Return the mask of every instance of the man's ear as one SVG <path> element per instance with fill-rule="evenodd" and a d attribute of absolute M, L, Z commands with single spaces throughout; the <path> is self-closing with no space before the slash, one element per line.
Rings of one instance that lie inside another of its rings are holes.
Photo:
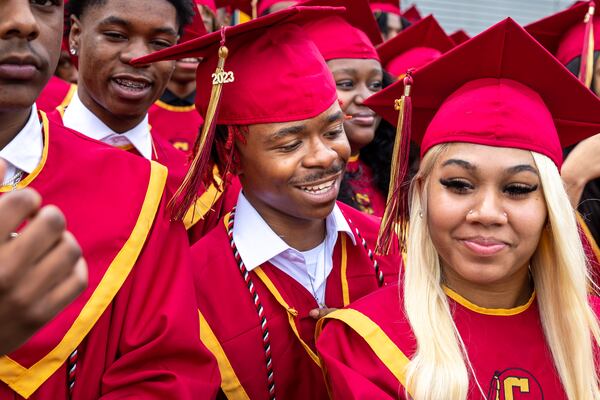
<path fill-rule="evenodd" d="M 70 18 L 71 26 L 69 34 L 69 45 L 70 51 L 72 55 L 78 55 L 80 47 L 80 38 L 82 30 L 81 27 L 81 21 L 75 15 L 71 15 Z"/>

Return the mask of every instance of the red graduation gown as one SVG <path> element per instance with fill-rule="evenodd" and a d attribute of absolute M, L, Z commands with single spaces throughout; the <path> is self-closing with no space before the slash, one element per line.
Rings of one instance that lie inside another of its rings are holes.
<path fill-rule="evenodd" d="M 221 218 L 235 206 L 241 187 L 237 177 L 230 177 L 230 182 L 222 188 L 218 187 L 224 181 L 216 167 L 213 170 L 213 175 L 217 185 L 211 183 L 206 189 L 200 188 L 196 202 L 190 207 L 183 221 L 188 233 L 190 244 L 194 243 L 216 226 Z M 169 144 L 165 139 L 158 135 L 154 135 L 153 128 L 153 160 L 157 161 L 168 168 L 169 172 L 167 183 L 167 190 L 171 197 L 181 185 L 187 173 L 188 167 L 188 159 L 184 153 Z M 209 208 L 210 203 L 214 201 L 213 207 Z M 138 154 L 133 148 L 131 152 Z"/>
<path fill-rule="evenodd" d="M 190 208 L 183 221 L 188 234 L 190 244 L 194 243 L 216 225 L 221 217 L 231 210 L 234 205 L 241 187 L 235 178 L 232 183 L 223 190 L 218 185 L 210 184 L 206 190 L 202 187 L 199 191 L 197 200 Z M 188 168 L 188 157 L 182 152 L 174 148 L 163 138 L 154 134 L 154 130 L 152 130 L 153 147 L 152 152 L 152 160 L 157 162 L 167 167 L 168 173 L 166 185 L 167 201 L 174 195 L 186 176 Z M 49 119 L 62 124 L 62 117 L 65 107 L 58 107 L 49 114 Z M 131 145 L 122 149 L 141 157 L 140 153 Z M 222 182 L 218 169 L 214 169 L 214 178 L 217 183 Z M 209 206 L 211 201 L 216 202 L 211 209 Z"/>
<path fill-rule="evenodd" d="M 168 104 L 158 99 L 151 107 L 148 112 L 150 125 L 152 126 L 152 130 L 159 136 L 164 139 L 174 147 L 189 156 L 193 153 L 194 144 L 200 128 L 204 120 L 196 110 L 194 105 L 188 106 L 176 106 Z"/>
<path fill-rule="evenodd" d="M 405 368 L 414 351 L 416 343 L 409 324 L 404 314 L 398 286 L 389 286 L 356 302 L 347 309 L 330 314 L 324 321 L 326 326 L 318 338 L 317 347 L 327 372 L 328 382 L 334 399 L 405 399 Z M 455 322 L 464 342 L 478 380 L 488 399 L 498 400 L 521 399 L 566 399 L 563 387 L 555 370 L 552 358 L 542 330 L 537 303 L 534 295 L 526 305 L 509 310 L 486 310 L 473 305 L 454 292 L 447 291 Z M 482 397 L 472 378 L 468 399 L 478 400 Z"/>
<path fill-rule="evenodd" d="M 349 183 L 355 194 L 355 201 L 359 206 L 359 210 L 371 215 L 382 217 L 384 213 L 386 204 L 386 199 L 384 196 L 374 184 L 373 177 L 373 170 L 359 158 L 348 162 L 346 170 L 346 174 L 351 177 Z"/>
<path fill-rule="evenodd" d="M 77 86 L 69 83 L 53 75 L 36 100 L 36 104 L 39 109 L 45 112 L 50 112 L 54 110 L 58 107 L 64 107 L 70 102 L 73 95 L 77 91 Z"/>
<path fill-rule="evenodd" d="M 57 205 L 66 216 L 68 227 L 80 244 L 89 269 L 89 285 L 83 294 L 21 347 L 11 354 L 0 358 L 0 399 L 28 398 L 33 399 L 112 399 L 128 397 L 142 399 L 193 399 L 214 397 L 219 383 L 218 371 L 211 356 L 198 340 L 198 314 L 193 305 L 194 289 L 190 279 L 188 246 L 183 226 L 169 222 L 164 191 L 166 172 L 164 167 L 109 147 L 44 118 L 44 150 L 41 165 L 18 185 L 33 187 L 41 194 L 44 203 Z M 67 360 L 76 348 L 78 352 L 73 395 L 69 398 L 67 382 Z"/>
<path fill-rule="evenodd" d="M 222 378 L 221 388 L 229 399 L 269 399 L 267 384 L 267 373 L 260 321 L 248 288 L 240 272 L 223 222 L 192 247 L 192 265 L 197 291 L 198 308 L 201 313 L 201 339 L 217 358 Z M 264 308 L 270 335 L 276 397 L 286 399 L 327 399 L 328 395 L 315 351 L 314 334 L 316 323 L 308 314 L 310 310 L 319 307 L 310 292 L 282 271 L 268 262 L 249 273 Z M 333 253 L 333 269 L 327 281 L 325 301 L 328 307 L 338 308 L 375 290 L 378 286 L 372 263 L 359 237 L 355 246 L 345 233 L 341 233 Z M 377 220 L 345 205 L 339 204 L 352 229 L 357 227 L 372 250 L 378 227 Z M 397 281 L 400 259 L 390 257 L 379 261 L 387 283 Z"/>

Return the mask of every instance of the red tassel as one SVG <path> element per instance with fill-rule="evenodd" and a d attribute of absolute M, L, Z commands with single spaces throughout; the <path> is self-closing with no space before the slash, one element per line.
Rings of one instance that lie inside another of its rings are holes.
<path fill-rule="evenodd" d="M 405 249 L 409 215 L 408 192 L 408 184 L 407 180 L 410 142 L 412 107 L 410 92 L 413 81 L 412 76 L 413 71 L 409 70 L 403 79 L 404 85 L 404 95 L 395 101 L 395 109 L 399 111 L 398 122 L 392 160 L 390 183 L 386 207 L 380 226 L 375 252 L 381 255 L 396 254 Z"/>
<path fill-rule="evenodd" d="M 594 31 L 593 22 L 595 11 L 595 6 L 594 1 L 590 1 L 589 10 L 585 17 L 584 23 L 586 24 L 584 36 L 584 40 L 581 57 L 580 68 L 578 78 L 588 87 L 590 87 L 593 79 L 594 53 Z"/>

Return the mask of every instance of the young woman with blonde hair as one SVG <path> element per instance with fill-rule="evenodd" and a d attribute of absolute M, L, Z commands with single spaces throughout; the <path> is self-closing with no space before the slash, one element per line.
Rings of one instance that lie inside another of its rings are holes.
<path fill-rule="evenodd" d="M 398 117 L 394 101 L 411 90 L 413 140 L 421 139 L 422 162 L 411 188 L 406 270 L 399 287 L 387 287 L 329 316 L 317 343 L 334 399 L 489 399 L 600 399 L 597 354 L 600 332 L 585 256 L 578 234 L 575 215 L 560 179 L 561 148 L 600 131 L 600 101 L 571 75 L 513 21 L 509 18 L 420 70 L 367 100 L 367 105 L 389 121 Z"/>

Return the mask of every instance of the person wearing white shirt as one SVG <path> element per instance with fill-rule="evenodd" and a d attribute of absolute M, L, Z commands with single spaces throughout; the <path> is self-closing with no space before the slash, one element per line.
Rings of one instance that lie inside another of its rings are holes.
<path fill-rule="evenodd" d="M 334 309 L 340 308 L 397 278 L 400 263 L 375 259 L 372 251 L 379 221 L 336 201 L 350 148 L 343 126 L 345 118 L 338 101 L 333 78 L 314 44 L 292 20 L 292 14 L 315 20 L 323 18 L 326 10 L 308 8 L 280 12 L 279 18 L 260 18 L 173 48 L 144 57 L 133 63 L 200 55 L 204 58 L 197 71 L 197 87 L 205 87 L 222 76 L 225 81 L 217 104 L 218 90 L 197 92 L 196 103 L 201 111 L 212 110 L 206 116 L 205 129 L 216 125 L 215 132 L 202 131 L 206 138 L 199 147 L 179 208 L 184 211 L 190 205 L 186 202 L 197 189 L 194 182 L 202 182 L 210 155 L 217 155 L 217 167 L 230 170 L 239 180 L 243 189 L 235 208 L 212 230 L 192 247 L 192 265 L 201 324 L 200 339 L 216 357 L 221 371 L 221 388 L 228 398 L 274 399 L 327 399 L 327 391 L 314 345 L 314 338 L 317 320 Z M 224 72 L 220 75 L 225 53 Z"/>
<path fill-rule="evenodd" d="M 170 169 L 183 168 L 186 159 L 171 151 L 169 143 L 158 143 L 158 135 L 152 134 L 148 119 L 148 110 L 164 91 L 174 68 L 174 60 L 138 67 L 131 66 L 130 61 L 134 58 L 175 44 L 191 11 L 182 1 L 172 0 L 174 15 L 165 15 L 162 20 L 151 21 L 133 16 L 118 4 L 98 4 L 82 0 L 71 1 L 67 6 L 72 22 L 69 42 L 72 50 L 79 58 L 79 77 L 77 91 L 64 111 L 63 122 L 65 126 L 112 146 L 133 150 L 146 159 L 158 161 Z M 178 32 L 169 23 L 174 17 L 181 24 Z M 97 45 L 102 41 L 108 41 L 111 45 Z"/>
<path fill-rule="evenodd" d="M 239 252 L 249 272 L 268 261 L 302 285 L 315 299 L 320 308 L 326 308 L 325 293 L 327 279 L 333 267 L 333 253 L 339 234 L 347 234 L 353 245 L 356 245 L 356 239 L 348 223 L 336 203 L 331 213 L 325 217 L 325 236 L 322 242 L 310 249 L 302 251 L 293 248 L 277 235 L 246 198 L 243 193 L 240 193 L 236 208 L 236 223 L 233 229 L 233 236 Z"/>
<path fill-rule="evenodd" d="M 24 187 L 23 181 L 40 165 L 43 148 L 42 124 L 34 102 L 54 71 L 58 61 L 58 51 L 61 38 L 63 9 L 61 4 L 39 5 L 32 2 L 0 2 L 0 112 L 0 179 L 3 183 L 0 190 L 0 289 L 0 355 L 7 354 L 16 349 L 55 316 L 85 289 L 87 282 L 87 267 L 79 245 L 71 234 L 66 231 L 65 217 L 59 209 L 53 206 L 41 206 L 43 200 L 35 190 Z"/>

